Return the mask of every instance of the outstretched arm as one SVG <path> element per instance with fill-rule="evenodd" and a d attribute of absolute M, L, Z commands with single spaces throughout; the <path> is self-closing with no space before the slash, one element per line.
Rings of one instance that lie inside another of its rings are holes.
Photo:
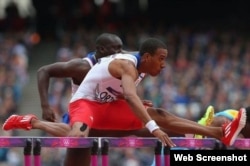
<path fill-rule="evenodd" d="M 155 122 L 149 115 L 145 108 L 145 107 L 137 94 L 135 82 L 138 76 L 138 73 L 135 67 L 131 62 L 127 61 L 120 61 L 120 63 L 112 63 L 115 65 L 110 66 L 109 69 L 113 76 L 117 78 L 121 78 L 121 81 L 123 90 L 123 94 L 125 99 L 128 103 L 137 117 L 141 119 L 141 120 L 146 126 L 154 136 L 161 140 L 164 145 L 168 145 L 172 147 L 175 146 L 173 142 L 170 139 L 167 134 L 162 131 Z"/>
<path fill-rule="evenodd" d="M 45 120 L 51 121 L 55 121 L 55 116 L 53 111 L 50 107 L 49 103 L 48 102 L 48 94 L 49 84 L 50 78 L 55 77 L 62 78 L 71 77 L 74 83 L 79 85 L 83 79 L 90 68 L 89 64 L 84 60 L 82 59 L 74 59 L 67 62 L 58 62 L 51 64 L 43 66 L 37 70 L 37 82 L 40 99 L 42 111 L 42 118 Z"/>

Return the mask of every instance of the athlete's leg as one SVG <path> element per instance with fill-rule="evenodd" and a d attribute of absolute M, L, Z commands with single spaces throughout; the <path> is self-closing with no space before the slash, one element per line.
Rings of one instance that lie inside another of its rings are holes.
<path fill-rule="evenodd" d="M 32 129 L 39 129 L 46 132 L 47 133 L 53 136 L 58 137 L 66 137 L 68 134 L 70 130 L 71 129 L 69 125 L 64 123 L 59 123 L 53 122 L 43 121 L 36 119 L 32 119 L 31 121 Z"/>
<path fill-rule="evenodd" d="M 247 107 L 246 110 L 247 121 L 245 126 L 242 130 L 241 133 L 244 137 L 245 138 L 250 138 L 250 107 Z"/>
<path fill-rule="evenodd" d="M 245 138 L 250 138 L 250 124 L 248 121 L 243 129 L 242 129 L 241 133 L 244 137 Z"/>
<path fill-rule="evenodd" d="M 62 123 L 51 122 L 39 120 L 35 115 L 13 115 L 8 118 L 5 122 L 2 129 L 6 130 L 21 129 L 28 130 L 35 129 L 39 129 L 53 136 L 58 137 L 64 137 L 68 136 L 68 134 L 71 128 L 68 124 Z M 132 136 L 130 135 L 139 136 L 145 136 L 149 137 L 152 136 L 147 129 L 135 130 L 107 130 L 95 129 L 91 129 L 89 135 L 89 136 L 94 137 L 112 137 L 112 136 L 117 137 Z M 23 123 L 24 119 L 26 119 L 26 123 Z"/>
<path fill-rule="evenodd" d="M 178 117 L 170 113 L 163 109 L 159 108 L 147 108 L 148 112 L 152 118 L 153 119 L 157 122 L 158 125 L 169 130 L 177 132 L 181 134 L 189 134 L 187 133 L 194 134 L 199 134 L 210 137 L 216 138 L 220 140 L 224 136 L 223 131 L 221 127 L 213 127 L 203 126 L 193 121 Z M 245 111 L 243 111 L 244 114 L 241 119 L 243 120 L 242 125 L 238 125 L 238 124 L 235 126 L 241 126 L 236 128 L 242 128 L 242 126 L 245 126 Z M 238 132 L 237 130 L 236 134 Z"/>
<path fill-rule="evenodd" d="M 89 152 L 91 152 L 90 148 L 68 148 L 66 152 L 66 154 L 64 162 L 64 166 L 90 166 L 90 159 L 91 159 L 90 157 L 91 153 Z"/>
<path fill-rule="evenodd" d="M 37 119 L 38 118 L 34 116 L 30 118 L 30 121 L 26 122 L 30 125 L 30 129 L 39 129 L 53 136 L 58 137 L 66 137 L 71 129 L 69 125 L 64 123 L 52 122 L 44 121 Z M 153 137 L 153 135 L 149 132 L 147 128 L 141 128 L 143 129 L 133 130 L 109 130 L 95 129 L 91 129 L 89 135 L 91 137 L 124 137 L 129 136 L 148 137 Z M 7 130 L 19 129 L 23 129 L 27 130 L 26 124 L 25 126 L 17 125 L 21 122 L 17 121 L 13 121 L 15 122 L 13 123 L 11 117 L 6 120 L 5 124 L 7 124 L 9 128 Z M 168 135 L 173 137 L 178 136 L 184 136 L 177 133 L 175 133 L 166 129 L 163 130 L 170 134 Z M 27 115 L 22 116 L 16 115 L 22 119 L 22 117 L 26 116 Z M 14 125 L 11 126 L 11 124 L 14 124 Z"/>

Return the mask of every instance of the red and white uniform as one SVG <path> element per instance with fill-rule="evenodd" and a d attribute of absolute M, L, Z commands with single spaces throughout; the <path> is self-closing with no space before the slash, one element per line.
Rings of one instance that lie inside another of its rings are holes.
<path fill-rule="evenodd" d="M 142 122 L 135 116 L 130 107 L 125 100 L 119 99 L 123 94 L 123 90 L 121 86 L 121 80 L 113 77 L 110 73 L 108 69 L 109 64 L 115 59 L 125 59 L 129 60 L 134 63 L 135 67 L 139 64 L 139 60 L 136 56 L 128 54 L 116 54 L 108 57 L 103 58 L 99 59 L 98 63 L 92 67 L 79 87 L 71 99 L 69 107 L 70 121 L 71 125 L 75 122 L 82 122 L 88 124 L 91 128 L 100 129 L 107 129 L 111 130 L 113 129 L 126 130 L 139 129 L 143 127 Z M 141 75 L 136 82 L 137 85 L 145 75 Z"/>

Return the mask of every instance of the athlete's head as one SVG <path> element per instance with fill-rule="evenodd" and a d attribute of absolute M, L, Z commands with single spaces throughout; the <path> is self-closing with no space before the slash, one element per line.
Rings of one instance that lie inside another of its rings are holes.
<path fill-rule="evenodd" d="M 141 62 L 138 69 L 139 69 L 140 72 L 150 74 L 148 75 L 154 76 L 158 75 L 164 67 L 165 67 L 166 63 L 165 61 L 168 53 L 166 45 L 160 40 L 159 40 L 155 38 L 149 38 L 142 43 L 140 48 L 139 53 L 141 57 Z"/>
<path fill-rule="evenodd" d="M 122 46 L 123 44 L 121 39 L 117 35 L 109 33 L 104 33 L 97 37 L 96 42 L 96 57 L 97 59 L 110 55 L 117 53 L 120 53 L 122 50 Z"/>

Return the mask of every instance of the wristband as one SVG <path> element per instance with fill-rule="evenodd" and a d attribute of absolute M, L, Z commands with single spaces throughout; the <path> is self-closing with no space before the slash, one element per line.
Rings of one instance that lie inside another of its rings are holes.
<path fill-rule="evenodd" d="M 145 126 L 146 126 L 146 127 L 150 132 L 151 134 L 154 130 L 159 129 L 159 127 L 154 120 L 149 120 L 151 121 L 147 122 Z"/>

